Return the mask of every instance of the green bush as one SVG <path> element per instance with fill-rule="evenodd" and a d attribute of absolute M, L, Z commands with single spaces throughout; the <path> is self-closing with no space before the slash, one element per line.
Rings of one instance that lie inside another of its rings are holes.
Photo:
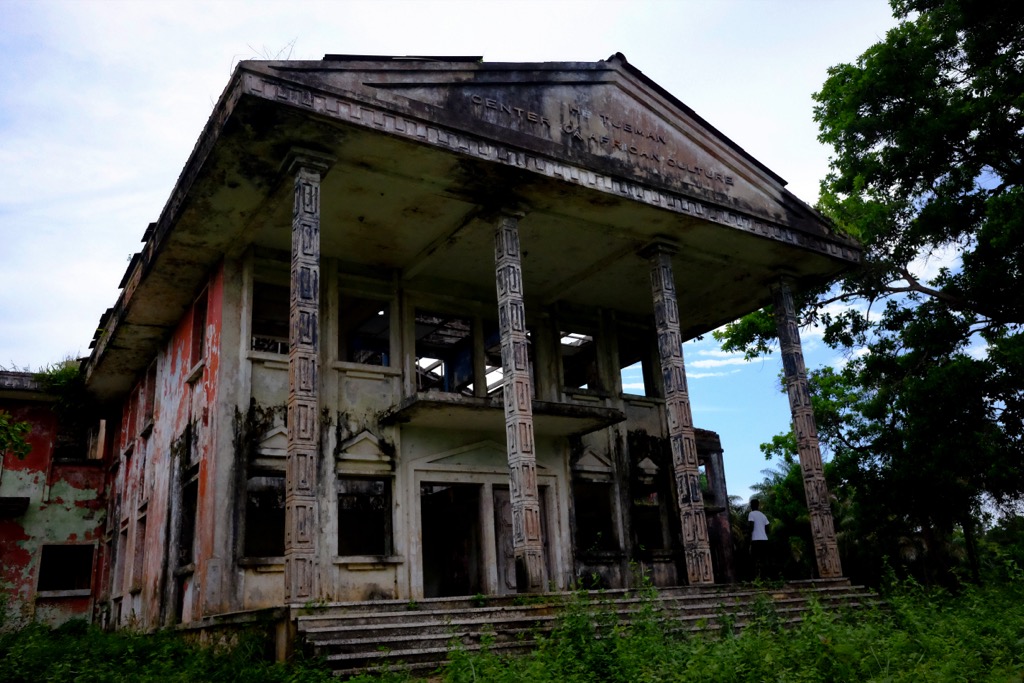
<path fill-rule="evenodd" d="M 814 604 L 800 625 L 784 629 L 769 598 L 755 604 L 753 621 L 741 631 L 711 629 L 681 638 L 667 633 L 653 600 L 648 600 L 628 625 L 620 623 L 606 607 L 579 599 L 570 604 L 558 627 L 528 656 L 500 658 L 486 647 L 479 654 L 455 647 L 443 680 L 452 683 L 488 682 L 557 683 L 754 682 L 925 681 L 1024 681 L 1024 584 L 1018 581 L 992 587 L 970 588 L 956 596 L 906 583 L 887 593 L 885 608 L 831 611 Z"/>

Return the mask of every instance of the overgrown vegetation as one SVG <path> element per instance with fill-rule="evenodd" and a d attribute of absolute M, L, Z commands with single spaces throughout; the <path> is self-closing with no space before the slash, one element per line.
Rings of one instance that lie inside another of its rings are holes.
<path fill-rule="evenodd" d="M 607 607 L 580 599 L 570 604 L 559 626 L 527 656 L 502 657 L 492 643 L 476 653 L 454 644 L 448 667 L 428 680 L 452 683 L 588 683 L 700 681 L 888 681 L 1021 681 L 1024 675 L 1024 576 L 1010 563 L 1007 581 L 984 587 L 972 587 L 955 596 L 908 581 L 886 592 L 886 607 L 840 613 L 814 608 L 801 625 L 783 630 L 769 598 L 755 608 L 754 622 L 740 632 L 724 626 L 685 636 L 671 635 L 660 620 L 655 600 L 647 600 L 630 625 L 620 623 Z M 269 682 L 334 680 L 329 671 L 314 662 L 301 661 L 286 665 L 266 663 L 262 641 L 251 637 L 232 650 L 198 649 L 169 634 L 109 634 L 77 622 L 55 630 L 36 625 L 0 636 L 0 681 L 86 681 L 224 681 Z M 363 675 L 354 680 L 393 683 L 427 680 L 386 672 L 379 676 Z"/>
<path fill-rule="evenodd" d="M 49 365 L 34 375 L 44 390 L 55 397 L 53 409 L 57 417 L 59 426 L 54 445 L 54 459 L 80 459 L 86 457 L 88 433 L 96 418 L 94 402 L 90 398 L 85 386 L 85 379 L 80 359 L 67 358 L 60 362 Z"/>
<path fill-rule="evenodd" d="M 31 446 L 27 440 L 31 427 L 27 422 L 17 420 L 6 411 L 0 410 L 0 459 L 8 452 L 23 460 L 30 452 Z"/>
<path fill-rule="evenodd" d="M 753 624 L 738 633 L 726 627 L 679 638 L 668 635 L 650 605 L 631 626 L 617 624 L 610 613 L 580 605 L 570 609 L 560 627 L 530 655 L 510 660 L 487 650 L 477 655 L 456 649 L 443 679 L 452 683 L 486 682 L 586 683 L 696 681 L 1019 681 L 1024 673 L 1024 591 L 1019 580 L 994 587 L 969 589 L 959 596 L 924 589 L 910 582 L 889 593 L 887 609 L 834 613 L 816 607 L 800 626 L 784 630 L 769 600 L 757 610 Z"/>
<path fill-rule="evenodd" d="M 0 682 L 64 683 L 74 681 L 81 683 L 129 682 L 193 683 L 203 681 L 261 683 L 313 682 L 337 680 L 325 669 L 309 662 L 297 662 L 286 666 L 270 662 L 266 657 L 266 648 L 261 639 L 253 636 L 245 637 L 233 648 L 201 648 L 190 644 L 172 632 L 141 634 L 122 631 L 110 634 L 81 621 L 73 621 L 55 630 L 35 623 L 15 632 L 0 634 Z"/>

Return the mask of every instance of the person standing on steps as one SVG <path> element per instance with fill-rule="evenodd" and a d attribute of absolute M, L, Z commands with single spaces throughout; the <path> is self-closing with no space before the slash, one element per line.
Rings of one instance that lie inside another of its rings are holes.
<path fill-rule="evenodd" d="M 755 577 L 760 579 L 765 568 L 767 554 L 767 528 L 770 522 L 766 516 L 759 509 L 759 499 L 750 499 L 750 511 L 748 515 L 748 521 L 750 532 L 750 553 Z"/>

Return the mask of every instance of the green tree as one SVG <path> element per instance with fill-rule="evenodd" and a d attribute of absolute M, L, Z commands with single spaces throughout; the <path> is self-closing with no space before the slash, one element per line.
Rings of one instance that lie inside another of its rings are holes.
<path fill-rule="evenodd" d="M 821 140 L 834 148 L 830 172 L 822 184 L 819 207 L 840 229 L 861 238 L 865 248 L 864 266 L 844 276 L 833 289 L 805 293 L 801 308 L 804 323 L 823 326 L 825 342 L 848 353 L 849 362 L 840 370 L 825 369 L 813 375 L 822 441 L 832 454 L 840 497 L 848 498 L 863 532 L 870 528 L 885 536 L 875 547 L 922 570 L 926 578 L 946 580 L 957 554 L 954 541 L 961 532 L 973 572 L 977 576 L 976 521 L 985 495 L 1007 502 L 1024 494 L 1024 329 L 1024 112 L 1024 4 L 971 0 L 891 0 L 899 24 L 852 63 L 835 66 L 815 99 Z M 725 347 L 757 354 L 769 347 L 769 311 L 762 311 L 728 328 L 719 336 Z M 945 256 L 944 267 L 928 275 L 928 261 Z"/>

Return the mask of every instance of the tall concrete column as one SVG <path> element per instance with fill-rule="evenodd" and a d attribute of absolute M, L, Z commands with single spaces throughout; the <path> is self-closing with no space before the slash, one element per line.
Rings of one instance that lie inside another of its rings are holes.
<path fill-rule="evenodd" d="M 517 217 L 505 215 L 499 218 L 495 232 L 495 265 L 503 375 L 503 387 L 508 459 L 510 476 L 510 493 L 517 588 L 519 592 L 543 592 L 546 587 L 545 567 L 536 468 L 536 458 L 532 410 L 532 391 L 528 357 L 528 339 L 526 330 Z"/>
<path fill-rule="evenodd" d="M 775 320 L 784 368 L 784 379 L 791 410 L 807 504 L 810 515 L 812 536 L 819 575 L 822 578 L 834 578 L 843 576 L 829 502 L 829 495 L 824 477 L 816 425 L 810 398 L 797 318 L 789 284 L 783 281 L 773 288 Z"/>
<path fill-rule="evenodd" d="M 642 252 L 649 262 L 660 363 L 664 383 L 667 429 L 670 441 L 688 580 L 690 584 L 713 584 L 714 578 L 703 502 L 699 481 L 698 457 L 682 352 L 677 303 L 671 257 L 675 248 L 665 244 L 653 244 Z"/>
<path fill-rule="evenodd" d="M 289 393 L 287 403 L 288 430 L 285 511 L 285 601 L 290 604 L 318 598 L 316 555 L 317 530 L 319 377 L 320 239 L 320 180 L 327 167 L 322 160 L 297 155 L 291 160 L 290 171 L 294 176 L 289 323 Z"/>

